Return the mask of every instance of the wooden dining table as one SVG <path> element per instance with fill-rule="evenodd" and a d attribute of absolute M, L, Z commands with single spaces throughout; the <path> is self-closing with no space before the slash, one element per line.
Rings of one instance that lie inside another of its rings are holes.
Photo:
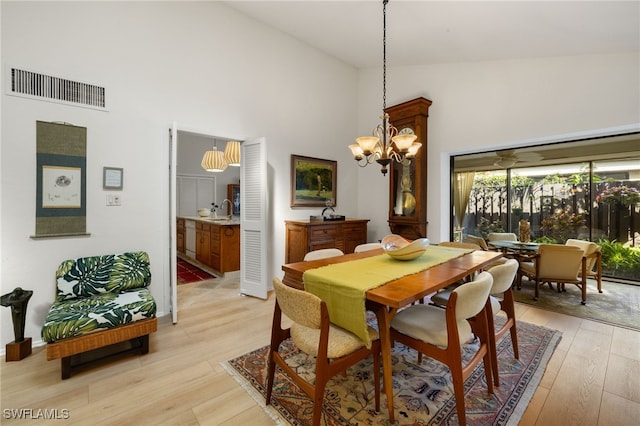
<path fill-rule="evenodd" d="M 381 343 L 383 364 L 383 384 L 387 399 L 388 414 L 390 422 L 394 422 L 392 371 L 390 328 L 391 321 L 399 309 L 421 300 L 425 297 L 451 284 L 455 283 L 495 262 L 502 254 L 498 252 L 477 250 L 449 260 L 425 270 L 390 281 L 378 287 L 366 291 L 366 308 L 376 314 Z M 381 248 L 369 251 L 310 261 L 286 264 L 281 267 L 284 272 L 282 282 L 294 288 L 305 289 L 303 275 L 305 271 L 333 264 L 352 261 L 378 255 L 385 254 Z"/>

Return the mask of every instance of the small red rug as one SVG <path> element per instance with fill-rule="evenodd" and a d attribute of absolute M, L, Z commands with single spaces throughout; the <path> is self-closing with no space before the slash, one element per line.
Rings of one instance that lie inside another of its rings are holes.
<path fill-rule="evenodd" d="M 177 283 L 178 285 L 196 282 L 211 279 L 215 277 L 191 264 L 181 259 L 177 259 Z"/>

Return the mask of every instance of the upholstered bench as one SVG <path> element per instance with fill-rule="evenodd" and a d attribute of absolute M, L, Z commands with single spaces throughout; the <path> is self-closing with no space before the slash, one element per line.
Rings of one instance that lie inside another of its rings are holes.
<path fill-rule="evenodd" d="M 126 342 L 126 349 L 117 353 L 130 352 L 147 353 L 149 348 L 149 334 L 157 330 L 156 303 L 148 288 L 151 280 L 148 255 L 145 251 L 124 253 L 100 256 L 86 257 L 63 261 L 56 272 L 57 290 L 55 300 L 48 312 L 42 330 L 42 338 L 47 344 L 47 360 L 61 359 L 62 379 L 69 378 L 73 370 L 85 365 L 85 361 L 77 362 L 83 353 L 97 349 Z M 85 360 L 93 361 L 92 357 L 85 356 Z"/>

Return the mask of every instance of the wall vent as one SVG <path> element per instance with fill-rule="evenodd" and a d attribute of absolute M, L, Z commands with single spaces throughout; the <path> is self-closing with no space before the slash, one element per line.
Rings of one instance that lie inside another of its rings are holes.
<path fill-rule="evenodd" d="M 86 107 L 95 109 L 106 110 L 105 93 L 105 88 L 97 85 L 79 82 L 44 74 L 29 71 L 16 68 L 10 68 L 10 78 L 8 94 L 11 95 L 43 100 L 77 106 Z"/>

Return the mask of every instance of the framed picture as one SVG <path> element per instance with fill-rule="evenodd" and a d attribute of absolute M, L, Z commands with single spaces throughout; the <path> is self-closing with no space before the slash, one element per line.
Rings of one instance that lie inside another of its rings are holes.
<path fill-rule="evenodd" d="M 82 205 L 82 192 L 81 171 L 81 167 L 70 167 L 62 166 L 42 165 L 42 208 L 73 209 L 79 209 Z"/>
<path fill-rule="evenodd" d="M 337 185 L 337 162 L 335 161 L 295 155 L 291 155 L 291 207 L 323 207 L 336 205 Z"/>
<path fill-rule="evenodd" d="M 103 167 L 103 190 L 123 190 L 123 168 Z"/>

